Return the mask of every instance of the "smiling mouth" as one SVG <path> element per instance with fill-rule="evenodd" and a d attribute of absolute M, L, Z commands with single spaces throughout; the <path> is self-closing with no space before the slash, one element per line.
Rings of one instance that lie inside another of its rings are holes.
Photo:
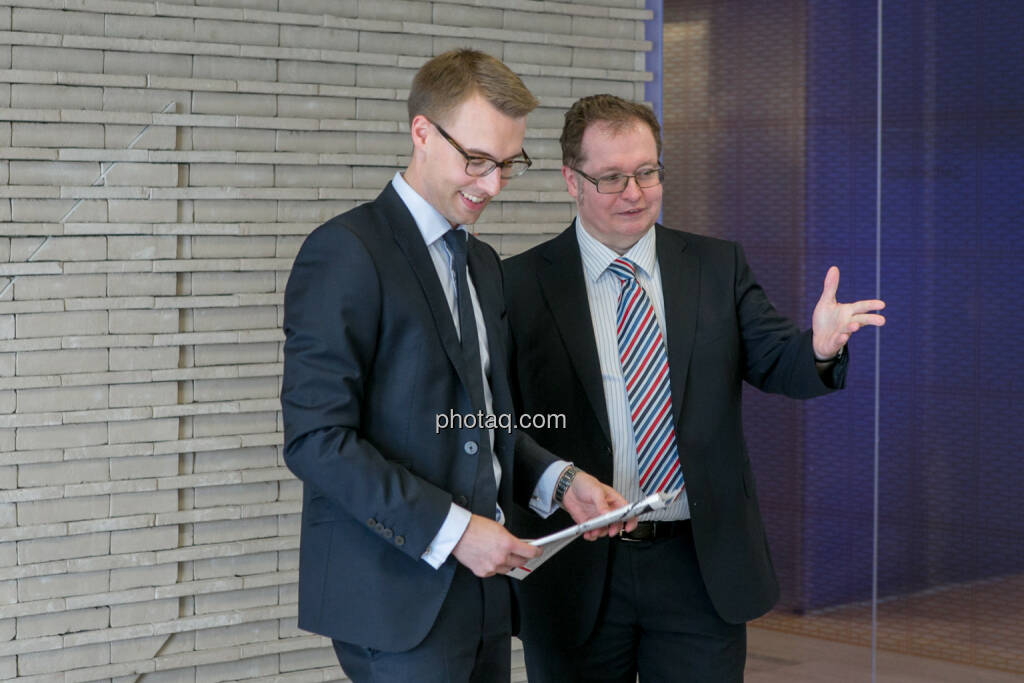
<path fill-rule="evenodd" d="M 461 190 L 459 193 L 461 195 L 471 203 L 476 204 L 481 204 L 485 202 L 487 198 L 482 196 L 480 197 L 473 195 L 467 193 Z"/>

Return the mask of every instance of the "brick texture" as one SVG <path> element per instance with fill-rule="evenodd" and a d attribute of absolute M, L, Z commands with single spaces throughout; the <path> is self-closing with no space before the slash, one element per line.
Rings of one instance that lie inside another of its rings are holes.
<path fill-rule="evenodd" d="M 342 677 L 328 641 L 296 629 L 295 618 L 300 485 L 283 465 L 278 395 L 281 370 L 281 299 L 292 259 L 303 237 L 323 220 L 374 197 L 410 154 L 404 99 L 416 68 L 431 56 L 453 46 L 479 46 L 512 65 L 541 98 L 525 144 L 537 164 L 488 210 L 477 230 L 507 256 L 559 231 L 573 214 L 559 174 L 558 127 L 572 97 L 595 92 L 642 93 L 643 22 L 651 17 L 642 0 L 556 2 L 453 0 L 6 0 L 0 10 L 0 120 L 0 456 L 0 679 L 33 681 L 336 680 Z"/>

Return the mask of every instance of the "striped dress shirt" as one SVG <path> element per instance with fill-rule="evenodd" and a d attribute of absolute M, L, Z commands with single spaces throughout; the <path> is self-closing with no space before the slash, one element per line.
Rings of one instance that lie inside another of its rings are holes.
<path fill-rule="evenodd" d="M 583 227 L 581 219 L 576 217 L 576 234 L 583 264 L 584 276 L 600 365 L 604 395 L 613 447 L 614 472 L 613 487 L 630 501 L 643 497 L 639 484 L 636 447 L 622 367 L 618 356 L 617 323 L 617 308 L 621 282 L 606 268 L 620 255 L 590 235 Z M 667 347 L 669 341 L 666 332 L 662 286 L 655 246 L 656 234 L 653 226 L 623 256 L 636 264 L 638 281 L 650 298 Z M 674 503 L 663 510 L 652 512 L 642 516 L 642 520 L 676 520 L 690 518 L 685 488 L 683 493 Z"/>

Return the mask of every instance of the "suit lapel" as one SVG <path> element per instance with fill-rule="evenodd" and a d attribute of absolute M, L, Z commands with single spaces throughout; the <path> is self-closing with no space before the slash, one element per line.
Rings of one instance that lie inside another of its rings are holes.
<path fill-rule="evenodd" d="M 459 340 L 450 309 L 422 235 L 401 198 L 389 183 L 376 201 L 381 208 L 399 246 L 418 280 L 434 321 L 445 352 L 465 387 L 470 387 Z"/>
<path fill-rule="evenodd" d="M 687 242 L 681 234 L 657 225 L 656 230 L 656 248 L 661 276 L 666 323 L 667 346 L 673 407 L 673 416 L 678 429 L 680 419 L 690 360 L 692 354 L 695 335 L 699 294 L 699 278 L 700 264 L 693 251 L 687 251 Z"/>
<path fill-rule="evenodd" d="M 546 262 L 537 272 L 543 293 L 574 368 L 609 445 L 611 441 L 610 430 L 599 361 L 581 257 L 573 223 L 568 229 L 549 243 L 543 253 Z"/>

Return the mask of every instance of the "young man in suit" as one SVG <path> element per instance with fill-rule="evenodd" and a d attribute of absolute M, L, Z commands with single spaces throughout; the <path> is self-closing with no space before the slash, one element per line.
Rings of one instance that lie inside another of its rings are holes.
<path fill-rule="evenodd" d="M 285 292 L 285 363 L 282 391 L 286 464 L 304 483 L 300 554 L 298 626 L 331 637 L 343 669 L 354 681 L 508 681 L 513 616 L 507 571 L 539 553 L 538 549 L 514 537 L 501 523 L 515 501 L 548 515 L 560 505 L 579 521 L 626 502 L 608 486 L 560 461 L 515 429 L 491 429 L 486 419 L 513 415 L 507 371 L 508 337 L 499 260 L 493 249 L 466 233 L 492 198 L 531 163 L 522 146 L 526 115 L 538 104 L 516 75 L 498 60 L 471 49 L 447 52 L 427 62 L 415 76 L 408 100 L 412 159 L 375 200 L 330 220 L 311 233 L 297 255 Z M 438 428 L 454 414 L 462 416 L 456 429 Z"/>
<path fill-rule="evenodd" d="M 838 268 L 830 268 L 809 330 L 804 332 L 777 313 L 752 275 L 739 244 L 656 226 L 663 196 L 660 127 L 650 108 L 606 94 L 579 99 L 567 113 L 561 139 L 564 179 L 577 207 L 577 219 L 559 236 L 505 262 L 505 290 L 514 342 L 513 394 L 521 411 L 565 413 L 567 429 L 531 431 L 539 443 L 611 484 L 628 498 L 683 486 L 683 494 L 668 508 L 645 516 L 634 531 L 595 543 L 569 545 L 522 584 L 523 638 L 530 683 L 586 681 L 659 681 L 741 681 L 746 653 L 745 622 L 767 612 L 779 597 L 742 432 L 740 403 L 743 380 L 763 390 L 807 399 L 842 387 L 847 367 L 846 340 L 862 325 L 882 325 L 881 301 L 837 304 Z M 541 536 L 565 523 L 558 514 L 547 520 L 514 515 L 512 529 L 526 536 Z"/>

